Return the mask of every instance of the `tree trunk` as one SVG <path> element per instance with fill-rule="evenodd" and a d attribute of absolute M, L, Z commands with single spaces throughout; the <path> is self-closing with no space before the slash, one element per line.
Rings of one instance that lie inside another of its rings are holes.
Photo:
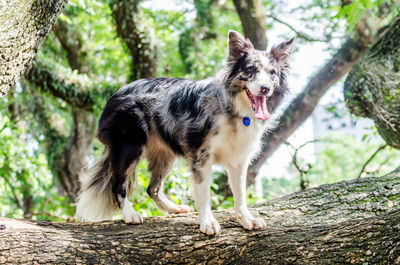
<path fill-rule="evenodd" d="M 93 111 L 95 98 L 90 87 L 81 87 L 77 86 L 77 82 L 73 82 L 73 87 L 68 87 L 66 80 L 60 80 L 43 66 L 35 62 L 27 72 L 26 78 L 32 83 L 37 85 L 40 89 L 48 91 L 70 103 L 72 119 L 72 123 L 70 134 L 66 137 L 62 134 L 57 133 L 53 130 L 45 127 L 51 126 L 51 122 L 47 122 L 41 117 L 38 121 L 45 133 L 46 151 L 49 165 L 53 173 L 58 179 L 63 190 L 74 203 L 80 190 L 80 185 L 79 176 L 84 168 L 88 166 L 87 159 L 91 149 L 96 127 L 96 117 Z M 79 31 L 71 24 L 58 20 L 54 27 L 54 31 L 63 48 L 65 49 L 69 64 L 72 70 L 76 70 L 81 74 L 91 75 L 91 70 L 87 50 Z M 46 108 L 36 106 L 36 110 L 47 112 Z M 43 112 L 42 117 L 47 116 Z"/>
<path fill-rule="evenodd" d="M 260 153 L 260 156 L 256 158 L 248 169 L 247 180 L 247 185 L 252 184 L 256 175 L 263 164 L 278 148 L 281 144 L 285 142 L 289 137 L 312 113 L 321 98 L 331 86 L 337 82 L 342 77 L 361 59 L 366 52 L 370 44 L 376 39 L 379 23 L 371 23 L 366 16 L 357 24 L 357 32 L 345 42 L 342 46 L 332 57 L 311 79 L 305 88 L 290 104 L 283 113 L 277 120 L 279 125 L 263 134 L 263 146 Z"/>
<path fill-rule="evenodd" d="M 80 188 L 80 181 L 79 177 L 81 174 L 83 169 L 88 166 L 88 159 L 92 146 L 92 142 L 94 138 L 97 119 L 94 113 L 86 111 L 82 109 L 72 107 L 71 113 L 72 111 L 73 122 L 68 140 L 64 144 L 59 147 L 63 149 L 57 160 L 53 161 L 52 170 L 60 181 L 64 191 L 65 191 L 72 202 L 76 201 Z"/>
<path fill-rule="evenodd" d="M 152 42 L 149 30 L 140 18 L 141 14 L 138 8 L 139 0 L 135 0 L 131 1 L 127 0 L 113 0 L 112 6 L 114 18 L 116 22 L 118 34 L 119 34 L 129 49 L 132 59 L 131 76 L 130 80 L 136 80 L 142 78 L 154 77 L 156 69 L 156 47 Z"/>
<path fill-rule="evenodd" d="M 80 188 L 80 182 L 79 177 L 83 169 L 88 166 L 88 158 L 92 146 L 92 142 L 95 134 L 96 123 L 97 119 L 95 114 L 91 111 L 88 111 L 81 107 L 71 106 L 71 112 L 73 120 L 68 141 L 61 147 L 62 151 L 57 161 L 54 160 L 53 169 L 61 183 L 64 190 L 72 201 L 76 201 Z M 54 27 L 54 31 L 62 46 L 66 50 L 69 64 L 72 70 L 77 70 L 81 74 L 86 74 L 90 76 L 91 70 L 87 49 L 81 36 L 79 30 L 63 21 L 59 20 Z"/>
<path fill-rule="evenodd" d="M 400 149 L 400 17 L 399 15 L 382 37 L 370 48 L 367 54 L 350 72 L 345 82 L 344 89 L 344 94 L 346 101 L 346 105 L 351 112 L 357 115 L 373 119 L 377 128 L 379 133 L 386 142 L 393 147 Z"/>
<path fill-rule="evenodd" d="M 81 74 L 91 74 L 90 64 L 88 56 L 88 49 L 85 44 L 85 42 L 82 38 L 81 34 L 79 31 L 72 23 L 70 24 L 62 20 L 58 19 L 57 23 L 54 25 L 53 30 L 57 38 L 60 42 L 63 48 L 66 52 L 69 64 L 72 70 L 77 70 Z"/>
<path fill-rule="evenodd" d="M 232 216 L 232 211 L 218 211 L 214 214 L 224 228 L 219 235 L 211 237 L 199 233 L 197 215 L 193 213 L 188 214 L 146 218 L 143 225 L 127 225 L 118 220 L 99 223 L 59 223 L 48 221 L 34 221 L 0 218 L 0 264 L 42 263 L 87 264 L 160 264 L 168 263 L 185 264 L 400 264 L 400 167 L 393 172 L 383 177 L 357 179 L 313 188 L 255 206 L 251 210 L 255 215 L 264 217 L 267 223 L 267 229 L 263 230 L 247 231 L 241 228 Z"/>
<path fill-rule="evenodd" d="M 5 94 L 9 89 L 13 87 L 16 82 L 23 73 L 36 53 L 38 48 L 51 29 L 57 18 L 66 5 L 69 0 L 52 0 L 46 1 L 24 0 L 15 1 L 5 0 L 0 4 L 0 96 Z"/>
<path fill-rule="evenodd" d="M 237 12 L 239 15 L 243 29 L 245 37 L 250 39 L 256 49 L 261 50 L 265 50 L 267 46 L 265 12 L 264 13 L 261 0 L 234 0 L 234 2 Z"/>
<path fill-rule="evenodd" d="M 54 175 L 58 178 L 63 189 L 72 201 L 76 200 L 80 187 L 79 176 L 83 168 L 87 167 L 87 158 L 91 149 L 92 141 L 94 137 L 97 119 L 94 112 L 97 98 L 108 98 L 117 88 L 93 84 L 92 86 L 82 85 L 76 80 L 71 82 L 55 73 L 39 62 L 35 62 L 28 71 L 26 77 L 31 83 L 36 85 L 42 91 L 49 92 L 55 96 L 62 99 L 71 106 L 72 124 L 69 136 L 58 133 L 53 128 L 42 128 L 46 136 L 46 150 L 49 164 Z M 114 15 L 116 19 L 118 31 L 130 50 L 133 62 L 132 77 L 136 79 L 154 76 L 156 63 L 154 48 L 151 44 L 148 34 L 143 27 L 139 27 L 137 2 L 119 1 L 114 1 Z M 59 20 L 54 27 L 54 31 L 63 48 L 65 49 L 71 69 L 76 70 L 81 74 L 86 74 L 95 79 L 92 75 L 87 50 L 78 28 Z M 46 122 L 46 112 L 37 115 L 40 124 L 44 127 L 50 127 L 52 122 Z M 36 106 L 36 111 L 47 111 L 41 106 Z"/>

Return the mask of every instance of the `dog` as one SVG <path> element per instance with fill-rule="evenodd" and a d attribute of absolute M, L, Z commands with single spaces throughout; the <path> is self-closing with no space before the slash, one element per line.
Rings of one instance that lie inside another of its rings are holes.
<path fill-rule="evenodd" d="M 163 193 L 163 183 L 177 157 L 184 157 L 191 170 L 195 205 L 199 212 L 200 224 L 200 231 L 208 235 L 218 234 L 221 229 L 211 210 L 210 194 L 211 168 L 213 164 L 219 164 L 226 168 L 234 199 L 234 209 L 240 224 L 247 230 L 266 228 L 263 218 L 254 218 L 248 209 L 246 203 L 246 172 L 249 164 L 261 147 L 261 138 L 266 127 L 272 124 L 271 116 L 288 90 L 287 82 L 288 62 L 292 49 L 294 38 L 273 47 L 269 52 L 256 50 L 250 41 L 237 32 L 232 30 L 228 34 L 228 56 L 223 70 L 214 77 L 203 80 L 195 80 L 179 78 L 158 78 L 140 79 L 123 87 L 109 99 L 99 120 L 97 137 L 106 147 L 100 160 L 81 178 L 82 186 L 77 205 L 77 218 L 82 221 L 98 221 L 110 219 L 117 210 L 122 211 L 124 222 L 134 224 L 143 223 L 142 215 L 134 210 L 129 200 L 135 175 L 135 169 L 140 159 L 147 158 L 151 177 L 147 192 L 162 213 L 185 213 L 190 211 L 189 206 L 173 204 Z"/>

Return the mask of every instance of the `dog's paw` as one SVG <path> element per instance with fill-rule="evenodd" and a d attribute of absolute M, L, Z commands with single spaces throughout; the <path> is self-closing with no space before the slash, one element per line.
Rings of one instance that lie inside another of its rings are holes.
<path fill-rule="evenodd" d="M 190 208 L 188 205 L 176 205 L 176 207 L 175 207 L 169 211 L 169 213 L 178 214 L 182 213 L 186 213 L 190 212 L 191 209 Z"/>
<path fill-rule="evenodd" d="M 129 209 L 124 209 L 122 213 L 123 213 L 123 218 L 125 223 L 130 224 L 139 224 L 143 223 L 143 218 L 141 214 L 135 211 L 134 211 L 132 207 L 127 208 Z"/>
<path fill-rule="evenodd" d="M 243 227 L 244 228 L 248 230 L 259 229 L 264 229 L 266 228 L 266 224 L 263 218 L 242 218 L 244 217 L 238 219 L 240 223 Z"/>
<path fill-rule="evenodd" d="M 220 225 L 217 220 L 216 221 L 213 217 L 211 220 L 211 218 L 208 220 L 200 222 L 200 231 L 208 235 L 215 235 L 219 233 L 221 229 Z"/>

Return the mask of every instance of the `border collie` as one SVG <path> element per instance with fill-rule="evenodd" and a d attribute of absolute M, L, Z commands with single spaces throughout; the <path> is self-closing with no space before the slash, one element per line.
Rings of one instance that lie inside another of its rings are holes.
<path fill-rule="evenodd" d="M 275 46 L 268 52 L 254 49 L 252 43 L 236 31 L 228 31 L 228 55 L 224 69 L 214 77 L 203 80 L 196 80 L 177 78 L 159 78 L 141 79 L 123 87 L 110 98 L 104 109 L 99 122 L 97 137 L 105 146 L 103 157 L 81 177 L 82 187 L 77 206 L 77 218 L 83 221 L 97 221 L 110 219 L 116 211 L 121 210 L 125 223 L 143 223 L 142 215 L 134 210 L 129 199 L 135 177 L 135 169 L 140 159 L 145 157 L 148 161 L 151 177 L 147 192 L 163 213 L 184 213 L 190 210 L 189 206 L 173 204 L 163 193 L 163 183 L 177 157 L 181 156 L 185 158 L 192 172 L 193 194 L 195 204 L 199 212 L 201 232 L 210 235 L 217 234 L 221 229 L 211 210 L 210 196 L 211 168 L 213 164 L 219 164 L 226 168 L 234 198 L 234 209 L 242 226 L 249 230 L 266 228 L 263 218 L 254 218 L 248 209 L 246 203 L 246 171 L 251 160 L 259 151 L 264 130 L 273 123 L 270 117 L 288 90 L 286 79 L 288 68 L 288 60 L 292 50 L 293 39 Z"/>

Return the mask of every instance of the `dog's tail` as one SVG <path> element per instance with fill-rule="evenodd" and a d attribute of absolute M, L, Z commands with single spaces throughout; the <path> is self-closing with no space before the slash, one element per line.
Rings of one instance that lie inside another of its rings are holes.
<path fill-rule="evenodd" d="M 108 149 L 106 149 L 99 161 L 80 177 L 81 183 L 81 192 L 78 198 L 76 213 L 77 218 L 81 221 L 92 222 L 104 220 L 110 220 L 115 212 L 118 210 L 118 205 L 113 194 L 111 180 L 113 172 L 112 171 L 111 163 Z"/>

